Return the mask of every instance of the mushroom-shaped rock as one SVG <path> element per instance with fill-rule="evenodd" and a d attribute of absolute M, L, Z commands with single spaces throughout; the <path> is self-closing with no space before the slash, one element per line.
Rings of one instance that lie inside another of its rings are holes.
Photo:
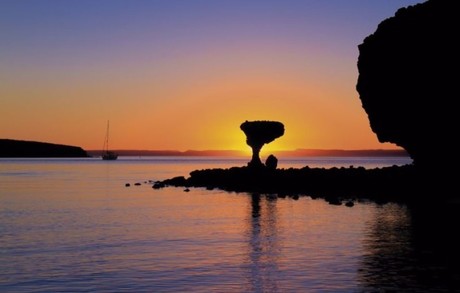
<path fill-rule="evenodd" d="M 248 165 L 252 167 L 258 167 L 263 166 L 259 156 L 260 151 L 264 144 L 267 144 L 280 137 L 284 134 L 284 126 L 281 122 L 273 121 L 246 121 L 240 125 L 240 129 L 245 133 L 246 137 L 246 143 L 251 147 L 253 152 L 252 159 Z"/>
<path fill-rule="evenodd" d="M 363 107 L 368 115 L 371 127 L 381 142 L 392 142 L 406 149 L 413 159 L 415 164 L 425 170 L 435 170 L 453 163 L 459 157 L 454 155 L 447 159 L 445 155 L 454 154 L 454 138 L 458 132 L 458 108 L 457 104 L 458 90 L 458 77 L 456 64 L 460 63 L 460 46 L 458 40 L 460 33 L 460 14 L 458 10 L 458 1 L 429 0 L 419 4 L 399 9 L 394 16 L 381 22 L 375 32 L 366 38 L 359 46 L 358 68 L 359 72 L 357 87 Z"/>

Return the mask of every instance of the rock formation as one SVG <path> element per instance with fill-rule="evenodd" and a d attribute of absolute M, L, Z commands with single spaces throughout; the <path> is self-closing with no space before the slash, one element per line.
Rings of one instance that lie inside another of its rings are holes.
<path fill-rule="evenodd" d="M 248 165 L 252 167 L 258 167 L 263 166 L 259 156 L 260 151 L 264 144 L 267 144 L 280 137 L 284 134 L 284 126 L 281 122 L 273 121 L 246 121 L 240 125 L 240 129 L 245 133 L 247 139 L 246 142 L 252 149 L 253 153 L 252 158 Z"/>
<path fill-rule="evenodd" d="M 359 48 L 358 68 L 359 72 L 357 87 L 363 107 L 368 114 L 371 127 L 381 142 L 392 142 L 406 149 L 413 159 L 416 166 L 428 169 L 432 169 L 442 164 L 450 164 L 453 142 L 457 130 L 455 126 L 456 99 L 458 95 L 458 69 L 460 50 L 458 43 L 460 32 L 460 18 L 456 6 L 459 1 L 443 0 L 430 0 L 420 4 L 399 9 L 394 16 L 381 22 L 375 32 L 366 38 Z"/>
<path fill-rule="evenodd" d="M 267 157 L 265 164 L 266 167 L 271 170 L 275 170 L 277 168 L 278 160 L 273 154 L 272 154 Z"/>

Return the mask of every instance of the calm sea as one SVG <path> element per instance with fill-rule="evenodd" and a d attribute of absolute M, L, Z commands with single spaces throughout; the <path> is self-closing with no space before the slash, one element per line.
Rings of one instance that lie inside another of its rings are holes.
<path fill-rule="evenodd" d="M 390 292 L 450 292 L 459 290 L 460 278 L 456 237 L 458 213 L 443 208 L 443 213 L 413 209 L 403 205 L 359 202 L 352 207 L 328 205 L 325 201 L 304 196 L 297 200 L 242 193 L 229 193 L 217 190 L 193 189 L 188 193 L 181 188 L 152 189 L 149 180 L 160 180 L 177 176 L 186 176 L 195 169 L 241 166 L 247 162 L 240 158 L 122 157 L 115 161 L 103 161 L 97 158 L 77 159 L 0 159 L 0 292 Z M 356 166 L 372 167 L 408 164 L 410 160 L 403 158 L 298 158 L 279 161 L 279 167 Z"/>

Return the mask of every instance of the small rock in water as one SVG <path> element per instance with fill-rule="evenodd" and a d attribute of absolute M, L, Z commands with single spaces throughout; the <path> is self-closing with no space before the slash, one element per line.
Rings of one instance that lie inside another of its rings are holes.
<path fill-rule="evenodd" d="M 342 204 L 341 200 L 337 197 L 333 196 L 327 196 L 325 199 L 325 201 L 332 205 L 342 205 Z"/>
<path fill-rule="evenodd" d="M 349 207 L 353 207 L 354 205 L 353 201 L 349 201 L 347 202 L 346 202 L 345 206 Z"/>
<path fill-rule="evenodd" d="M 185 192 L 189 192 L 190 190 L 191 189 L 187 188 L 183 191 Z"/>
<path fill-rule="evenodd" d="M 157 182 L 151 187 L 155 189 L 160 189 L 165 187 L 165 184 L 164 184 L 160 182 Z"/>
<path fill-rule="evenodd" d="M 268 200 L 272 200 L 277 199 L 277 195 L 275 194 L 267 194 L 266 197 Z"/>
<path fill-rule="evenodd" d="M 142 184 L 140 183 L 136 183 L 133 185 L 139 186 Z"/>
<path fill-rule="evenodd" d="M 125 186 L 126 187 L 130 187 L 130 183 L 126 183 Z"/>

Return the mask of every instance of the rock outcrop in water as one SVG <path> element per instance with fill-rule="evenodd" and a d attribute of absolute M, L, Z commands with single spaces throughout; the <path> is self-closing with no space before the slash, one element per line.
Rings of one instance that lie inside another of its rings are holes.
<path fill-rule="evenodd" d="M 30 141 L 26 141 L 6 139 L 0 139 L 0 157 L 51 157 L 88 157 L 88 154 L 81 147 L 64 145 L 40 142 Z"/>
<path fill-rule="evenodd" d="M 336 168 L 311 168 L 307 166 L 299 169 L 290 168 L 286 169 L 255 168 L 247 167 L 234 167 L 227 169 L 208 169 L 191 171 L 189 178 L 180 176 L 155 183 L 152 187 L 158 189 L 168 186 L 185 187 L 203 187 L 209 189 L 217 188 L 223 190 L 237 192 L 244 192 L 275 195 L 281 197 L 298 197 L 304 195 L 308 195 L 312 197 L 324 197 L 328 202 L 335 203 L 358 199 L 370 199 L 381 202 L 390 201 L 403 201 L 407 202 L 420 199 L 418 193 L 412 192 L 416 182 L 415 167 L 411 165 L 366 169 L 362 167 Z"/>
<path fill-rule="evenodd" d="M 251 147 L 253 152 L 252 156 L 252 160 L 247 164 L 251 167 L 259 167 L 263 166 L 259 156 L 260 151 L 264 144 L 267 144 L 280 137 L 284 134 L 284 126 L 281 122 L 273 121 L 246 121 L 240 125 L 240 129 L 244 132 L 247 138 L 246 143 Z"/>
<path fill-rule="evenodd" d="M 414 160 L 415 165 L 425 170 L 434 170 L 452 163 L 451 159 L 457 160 L 453 148 L 458 122 L 454 121 L 457 112 L 456 101 L 458 90 L 458 69 L 460 50 L 458 39 L 460 35 L 460 17 L 457 6 L 458 1 L 444 0 L 430 0 L 420 4 L 399 9 L 394 16 L 381 22 L 376 31 L 365 39 L 359 47 L 359 58 L 358 63 L 359 75 L 357 87 L 363 107 L 368 114 L 371 127 L 381 142 L 392 142 L 406 149 Z"/>

